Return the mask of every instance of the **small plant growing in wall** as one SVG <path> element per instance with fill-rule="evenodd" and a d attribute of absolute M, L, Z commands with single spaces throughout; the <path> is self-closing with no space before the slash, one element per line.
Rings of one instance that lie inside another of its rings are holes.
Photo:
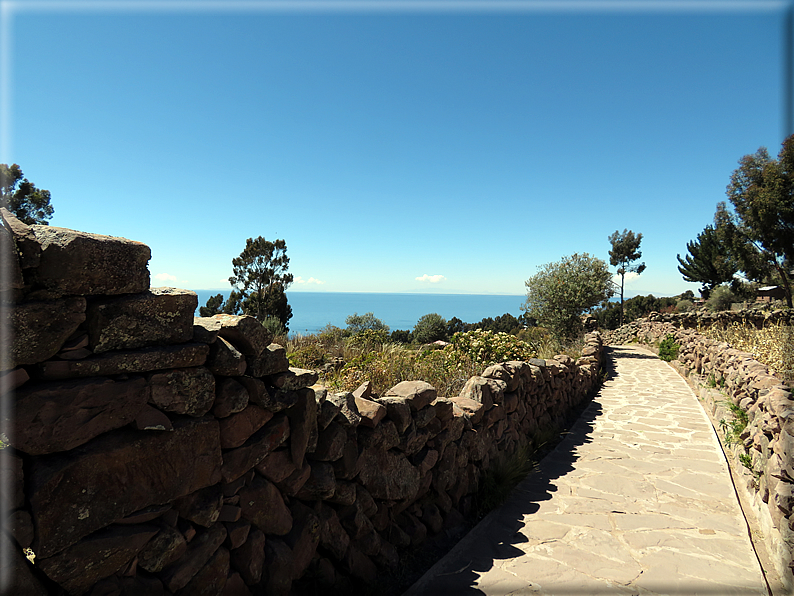
<path fill-rule="evenodd" d="M 668 334 L 662 341 L 659 346 L 659 357 L 661 360 L 669 362 L 677 358 L 680 347 L 680 345 L 676 343 L 673 334 Z"/>

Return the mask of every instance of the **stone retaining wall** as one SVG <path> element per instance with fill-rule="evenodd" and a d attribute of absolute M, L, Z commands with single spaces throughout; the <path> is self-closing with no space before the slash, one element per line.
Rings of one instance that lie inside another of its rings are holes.
<path fill-rule="evenodd" d="M 732 467 L 758 516 L 768 544 L 772 546 L 773 561 L 784 585 L 794 591 L 794 514 L 794 403 L 790 388 L 765 365 L 755 360 L 752 355 L 730 347 L 727 343 L 710 340 L 693 330 L 679 327 L 659 316 L 641 319 L 623 327 L 612 337 L 612 343 L 626 343 L 633 337 L 645 344 L 655 347 L 670 333 L 680 346 L 678 360 L 672 362 L 698 393 L 712 418 L 726 448 L 726 454 L 733 460 Z M 730 405 L 737 406 L 747 414 L 748 424 L 737 437 L 730 426 L 734 418 Z M 779 320 L 790 319 L 794 312 L 784 312 Z"/>
<path fill-rule="evenodd" d="M 583 357 L 497 364 L 469 380 L 459 396 L 438 396 L 434 388 L 420 380 L 400 383 L 378 399 L 370 394 L 367 382 L 354 393 L 331 393 L 316 384 L 316 372 L 289 367 L 285 351 L 253 317 L 224 315 L 194 319 L 197 295 L 187 290 L 149 287 L 149 248 L 138 242 L 45 226 L 25 226 L 4 211 L 0 239 L 5 248 L 4 321 L 14 334 L 2 357 L 3 422 L 8 445 L 0 451 L 4 511 L 2 592 L 12 594 L 288 594 L 294 582 L 309 574 L 317 584 L 341 588 L 378 582 L 380 572 L 397 568 L 403 553 L 459 525 L 472 508 L 479 481 L 492 462 L 529 443 L 535 434 L 561 426 L 598 384 L 603 354 L 600 335 L 588 334 Z M 35 555 L 34 565 L 22 553 L 29 547 Z"/>

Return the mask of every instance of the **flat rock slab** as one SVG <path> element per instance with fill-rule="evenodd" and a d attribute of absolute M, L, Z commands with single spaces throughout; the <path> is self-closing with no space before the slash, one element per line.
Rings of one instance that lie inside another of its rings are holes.
<path fill-rule="evenodd" d="M 507 503 L 493 512 L 413 586 L 404 596 L 476 593 L 492 595 L 517 594 L 559 595 L 566 594 L 674 594 L 767 595 L 767 590 L 730 477 L 728 466 L 707 416 L 684 380 L 668 365 L 639 347 L 611 348 L 617 371 L 605 384 L 567 436 L 514 491 Z"/>

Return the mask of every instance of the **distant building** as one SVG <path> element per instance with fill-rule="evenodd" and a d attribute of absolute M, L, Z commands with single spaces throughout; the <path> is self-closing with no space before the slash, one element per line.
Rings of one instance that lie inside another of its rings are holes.
<path fill-rule="evenodd" d="M 756 300 L 758 302 L 771 302 L 774 300 L 781 300 L 785 298 L 785 294 L 783 288 L 779 286 L 767 286 L 758 288 Z"/>

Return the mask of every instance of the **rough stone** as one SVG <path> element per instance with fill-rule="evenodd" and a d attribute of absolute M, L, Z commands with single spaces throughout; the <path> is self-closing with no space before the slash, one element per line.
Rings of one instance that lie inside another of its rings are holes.
<path fill-rule="evenodd" d="M 318 429 L 323 430 L 328 427 L 340 411 L 340 407 L 331 401 L 326 399 L 321 402 L 318 401 Z M 315 396 L 317 396 L 317 391 L 315 388 Z"/>
<path fill-rule="evenodd" d="M 388 450 L 397 446 L 400 444 L 400 437 L 392 420 L 388 420 L 374 428 L 359 427 L 358 434 L 358 441 L 360 449 L 368 449 L 372 448 L 384 450 Z"/>
<path fill-rule="evenodd" d="M 83 594 L 99 580 L 114 573 L 135 557 L 140 550 L 157 532 L 157 528 L 150 526 L 118 526 L 100 530 L 52 557 L 37 557 L 35 563 L 45 574 L 71 594 Z M 91 561 L 92 565 L 86 565 L 85 561 Z"/>
<path fill-rule="evenodd" d="M 18 368 L 8 371 L 0 371 L 0 397 L 13 391 L 22 386 L 30 380 L 30 377 L 24 368 Z"/>
<path fill-rule="evenodd" d="M 29 548 L 33 542 L 34 536 L 34 529 L 31 517 L 28 511 L 21 509 L 11 513 L 6 520 L 5 527 L 11 534 L 17 543 L 22 548 Z"/>
<path fill-rule="evenodd" d="M 296 495 L 297 498 L 305 501 L 322 500 L 330 499 L 334 494 L 336 487 L 336 481 L 332 464 L 324 462 L 314 461 L 310 463 L 310 474 L 308 478 Z"/>
<path fill-rule="evenodd" d="M 386 415 L 388 411 L 386 407 L 378 403 L 362 397 L 357 397 L 354 395 L 356 405 L 361 418 L 360 425 L 374 429 Z"/>
<path fill-rule="evenodd" d="M 201 568 L 184 588 L 179 592 L 180 596 L 220 596 L 224 589 L 227 579 L 230 567 L 230 553 L 225 547 L 220 546 L 214 553 L 206 564 Z"/>
<path fill-rule="evenodd" d="M 215 399 L 215 378 L 207 368 L 203 367 L 176 369 L 152 374 L 148 377 L 151 388 L 150 403 L 162 410 L 179 414 L 185 414 L 196 417 L 201 417 L 211 409 Z"/>
<path fill-rule="evenodd" d="M 240 412 L 245 409 L 248 404 L 249 396 L 247 389 L 233 378 L 226 378 L 216 383 L 215 401 L 212 410 L 213 415 L 217 418 L 225 418 L 233 414 Z"/>
<path fill-rule="evenodd" d="M 266 555 L 265 564 L 267 571 L 266 575 L 267 579 L 263 581 L 264 587 L 264 593 L 273 596 L 289 596 L 292 584 L 292 562 L 293 558 L 291 549 L 286 544 L 283 540 L 276 538 L 268 538 L 265 547 L 265 553 Z"/>
<path fill-rule="evenodd" d="M 250 522 L 243 520 L 238 520 L 238 521 L 224 524 L 227 529 L 227 540 L 232 552 L 243 545 L 246 541 L 252 529 Z"/>
<path fill-rule="evenodd" d="M 205 527 L 209 527 L 217 521 L 218 521 L 220 510 L 223 504 L 223 492 L 220 484 L 216 484 L 199 490 L 179 498 L 173 502 L 173 507 L 179 514 L 183 518 Z"/>
<path fill-rule="evenodd" d="M 289 423 L 285 415 L 278 415 L 249 438 L 242 446 L 223 453 L 223 464 L 221 470 L 224 482 L 232 482 L 259 464 L 269 453 L 273 451 L 285 441 L 289 435 Z"/>
<path fill-rule="evenodd" d="M 270 453 L 256 466 L 256 470 L 272 482 L 278 483 L 286 479 L 298 469 L 294 463 L 290 451 L 286 449 L 279 449 Z"/>
<path fill-rule="evenodd" d="M 34 551 L 41 557 L 49 557 L 85 536 L 123 517 L 150 505 L 164 503 L 220 481 L 220 458 L 218 422 L 208 419 L 182 419 L 174 422 L 174 431 L 170 433 L 143 433 L 124 429 L 104 435 L 66 454 L 34 459 L 32 463 L 29 497 L 34 518 L 37 522 L 37 535 Z"/>
<path fill-rule="evenodd" d="M 217 314 L 211 317 L 221 322 L 221 328 L 219 332 L 219 337 L 226 339 L 236 347 L 243 355 L 257 357 L 271 344 L 272 335 L 255 317 L 248 315 Z"/>
<path fill-rule="evenodd" d="M 313 390 L 308 388 L 296 390 L 297 398 L 295 404 L 286 411 L 290 427 L 290 447 L 293 461 L 297 467 L 302 466 L 309 442 L 310 436 L 317 433 L 317 424 L 316 419 L 317 411 L 315 398 Z"/>
<path fill-rule="evenodd" d="M 239 573 L 235 572 L 230 572 L 223 590 L 220 596 L 253 596 Z"/>
<path fill-rule="evenodd" d="M 182 345 L 142 348 L 137 350 L 110 352 L 75 361 L 62 361 L 50 360 L 38 366 L 38 376 L 43 380 L 59 380 L 77 377 L 102 376 L 148 372 L 176 368 L 184 368 L 201 366 L 205 363 L 209 349 L 206 344 L 182 344 Z"/>
<path fill-rule="evenodd" d="M 13 331 L 9 350 L 3 350 L 0 360 L 0 370 L 8 370 L 20 365 L 28 365 L 42 362 L 54 356 L 66 341 L 85 320 L 86 300 L 82 297 L 71 297 L 62 299 L 10 305 L 4 309 L 7 323 Z"/>
<path fill-rule="evenodd" d="M 456 397 L 449 400 L 456 406 L 460 408 L 473 424 L 478 424 L 482 419 L 485 413 L 486 408 L 483 403 L 467 397 Z"/>
<path fill-rule="evenodd" d="M 470 377 L 466 383 L 460 393 L 458 398 L 467 398 L 477 402 L 481 403 L 486 410 L 491 408 L 494 402 L 489 381 L 490 380 L 480 376 Z"/>
<path fill-rule="evenodd" d="M 261 580 L 265 559 L 265 546 L 266 538 L 264 532 L 254 527 L 249 533 L 247 539 L 243 545 L 231 551 L 231 562 L 233 566 L 240 574 L 246 584 L 251 585 L 257 584 Z"/>
<path fill-rule="evenodd" d="M 153 345 L 167 345 L 191 342 L 193 334 L 193 315 L 198 303 L 197 295 L 192 291 L 166 287 L 158 287 L 139 294 L 93 300 L 87 305 L 86 315 L 90 349 L 95 353 L 117 350 L 132 349 Z"/>
<path fill-rule="evenodd" d="M 357 443 L 354 439 L 348 439 L 343 448 L 342 457 L 333 461 L 333 465 L 335 474 L 338 479 L 350 480 L 358 474 L 360 469 L 359 462 L 359 453 Z"/>
<path fill-rule="evenodd" d="M 248 369 L 248 374 L 257 378 L 267 376 L 276 375 L 288 371 L 290 367 L 285 348 L 277 344 L 270 344 L 256 357 L 247 357 Z"/>
<path fill-rule="evenodd" d="M 271 376 L 267 379 L 271 385 L 282 391 L 296 391 L 302 389 L 309 388 L 317 382 L 318 378 L 318 374 L 314 371 L 294 367 L 290 367 L 287 371 Z"/>
<path fill-rule="evenodd" d="M 138 555 L 138 566 L 149 572 L 156 573 L 178 560 L 187 551 L 187 543 L 182 533 L 167 525 L 163 525 L 160 530 L 142 549 Z"/>
<path fill-rule="evenodd" d="M 319 434 L 316 448 L 310 456 L 311 459 L 322 461 L 335 461 L 342 457 L 345 445 L 348 439 L 347 433 L 344 427 L 338 423 L 332 422 L 323 430 Z"/>
<path fill-rule="evenodd" d="M 318 517 L 311 509 L 296 501 L 291 505 L 290 510 L 292 514 L 293 522 L 292 528 L 288 534 L 284 536 L 284 541 L 290 548 L 293 554 L 292 567 L 292 580 L 298 579 L 304 574 L 315 554 L 320 538 L 320 522 Z"/>
<path fill-rule="evenodd" d="M 219 420 L 221 448 L 226 449 L 234 448 L 242 446 L 252 435 L 273 418 L 273 413 L 253 404 L 249 404 L 246 408 L 241 411 L 226 418 Z"/>
<path fill-rule="evenodd" d="M 216 341 L 222 325 L 221 321 L 212 317 L 193 317 L 193 336 L 192 341 L 200 343 L 211 344 Z"/>
<path fill-rule="evenodd" d="M 320 527 L 320 544 L 333 556 L 336 561 L 342 561 L 350 543 L 350 538 L 340 522 L 337 512 L 332 508 L 324 504 L 319 507 L 318 516 Z"/>
<path fill-rule="evenodd" d="M 227 533 L 223 524 L 216 524 L 189 542 L 185 555 L 181 557 L 177 563 L 164 571 L 161 576 L 164 585 L 172 592 L 176 592 L 186 586 L 210 560 L 226 538 Z"/>
<path fill-rule="evenodd" d="M 303 486 L 308 480 L 311 474 L 311 465 L 306 461 L 302 468 L 298 469 L 285 479 L 278 484 L 278 487 L 286 496 L 291 497 L 296 496 Z"/>
<path fill-rule="evenodd" d="M 292 527 L 292 514 L 285 504 L 279 489 L 272 483 L 260 476 L 256 476 L 251 484 L 240 491 L 240 506 L 242 510 L 242 517 L 250 522 L 266 534 L 282 536 L 288 533 Z"/>
<path fill-rule="evenodd" d="M 4 226 L 10 233 L 13 240 L 21 269 L 28 269 L 39 265 L 41 254 L 41 248 L 31 227 L 20 220 L 6 208 L 0 208 L 0 213 Z"/>
<path fill-rule="evenodd" d="M 359 425 L 361 418 L 353 394 L 348 392 L 336 393 L 327 395 L 327 402 L 331 402 L 339 408 L 339 412 L 335 420 L 346 426 L 355 427 Z"/>
<path fill-rule="evenodd" d="M 436 388 L 424 381 L 402 381 L 387 391 L 384 397 L 399 397 L 404 398 L 412 410 L 416 411 L 421 409 L 430 404 L 437 396 Z"/>
<path fill-rule="evenodd" d="M 113 295 L 145 292 L 150 286 L 149 272 L 147 266 L 151 253 L 149 247 L 142 243 L 122 238 L 88 233 L 46 225 L 32 225 L 31 229 L 41 249 L 39 265 L 33 270 L 33 288 L 50 297 L 69 295 Z"/>
<path fill-rule="evenodd" d="M 0 449 L 0 476 L 3 480 L 0 484 L 0 503 L 9 510 L 17 509 L 25 505 L 24 483 L 23 460 L 8 449 Z"/>
<path fill-rule="evenodd" d="M 387 409 L 387 416 L 394 422 L 399 433 L 402 434 L 408 428 L 412 421 L 411 409 L 404 397 L 383 397 L 379 399 L 379 403 L 385 405 Z"/>
<path fill-rule="evenodd" d="M 223 376 L 241 376 L 246 370 L 246 361 L 244 356 L 229 342 L 225 339 L 219 336 L 216 341 L 209 346 L 209 353 L 206 360 L 206 365 L 213 374 Z"/>
<path fill-rule="evenodd" d="M 40 455 L 73 449 L 99 435 L 132 422 L 148 401 L 149 389 L 144 377 L 136 376 L 123 381 L 117 381 L 107 378 L 45 383 L 23 387 L 17 393 L 15 402 L 13 446 L 21 451 L 33 455 Z"/>
<path fill-rule="evenodd" d="M 408 499 L 414 497 L 418 491 L 420 478 L 418 470 L 408 462 L 404 455 L 372 449 L 363 450 L 359 459 L 361 481 L 373 497 L 386 500 Z"/>
<path fill-rule="evenodd" d="M 134 427 L 139 430 L 173 431 L 173 426 L 168 416 L 159 410 L 146 404 L 138 413 L 135 417 L 134 422 Z"/>

